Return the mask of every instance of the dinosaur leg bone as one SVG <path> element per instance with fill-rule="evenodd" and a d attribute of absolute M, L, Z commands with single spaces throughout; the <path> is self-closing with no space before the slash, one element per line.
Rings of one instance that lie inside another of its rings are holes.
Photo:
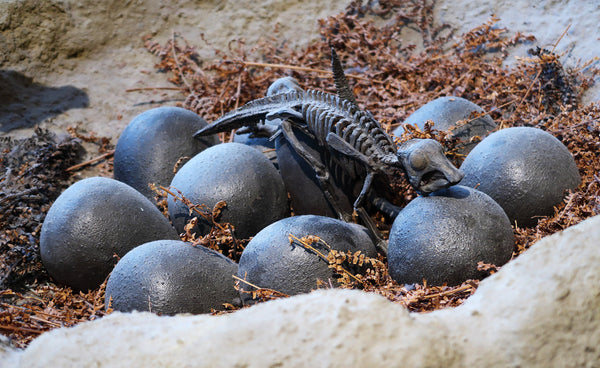
<path fill-rule="evenodd" d="M 387 255 L 387 243 L 383 238 L 381 233 L 362 205 L 371 187 L 375 173 L 372 162 L 368 157 L 359 151 L 339 136 L 333 133 L 329 133 L 326 140 L 330 149 L 343 155 L 356 160 L 364 164 L 367 169 L 367 174 L 360 193 L 354 203 L 354 209 L 358 214 L 362 222 L 367 228 L 379 251 L 386 255 Z"/>
<path fill-rule="evenodd" d="M 361 207 L 364 200 L 371 186 L 374 176 L 374 170 L 372 170 L 373 165 L 369 158 L 340 137 L 339 135 L 333 133 L 329 133 L 326 140 L 330 149 L 354 160 L 361 162 L 367 169 L 367 175 L 360 193 L 357 198 L 354 204 L 354 209 Z"/>
<path fill-rule="evenodd" d="M 378 196 L 371 196 L 369 200 L 372 205 L 378 210 L 382 212 L 390 218 L 395 219 L 401 210 L 400 207 L 393 204 L 388 200 Z"/>
<path fill-rule="evenodd" d="M 358 207 L 360 208 L 355 209 L 361 220 L 367 229 L 371 238 L 375 244 L 376 247 L 379 252 L 386 256 L 388 252 L 388 242 L 384 240 L 382 234 L 376 226 L 372 219 L 362 207 Z"/>
<path fill-rule="evenodd" d="M 293 123 L 288 120 L 283 120 L 281 126 L 281 130 L 285 139 L 287 140 L 296 153 L 312 167 L 315 173 L 320 186 L 326 199 L 341 220 L 349 221 L 352 215 L 343 211 L 339 201 L 335 193 L 334 186 L 331 180 L 331 176 L 328 170 L 319 157 L 310 152 L 299 140 L 295 134 L 292 125 Z"/>

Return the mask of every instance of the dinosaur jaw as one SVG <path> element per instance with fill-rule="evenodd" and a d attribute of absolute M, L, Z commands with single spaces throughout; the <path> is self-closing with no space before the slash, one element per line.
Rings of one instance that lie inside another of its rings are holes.
<path fill-rule="evenodd" d="M 445 155 L 442 145 L 437 141 L 430 139 L 411 139 L 400 146 L 397 153 L 399 163 L 404 169 L 410 183 L 416 191 L 420 194 L 426 195 L 435 191 L 447 188 L 460 182 L 464 175 L 459 169 L 457 169 Z"/>
<path fill-rule="evenodd" d="M 425 195 L 429 194 L 438 190 L 444 189 L 456 184 L 461 181 L 464 175 L 461 171 L 453 167 L 449 167 L 444 170 L 434 170 L 424 173 L 421 177 L 415 189 L 416 189 L 418 193 Z"/>

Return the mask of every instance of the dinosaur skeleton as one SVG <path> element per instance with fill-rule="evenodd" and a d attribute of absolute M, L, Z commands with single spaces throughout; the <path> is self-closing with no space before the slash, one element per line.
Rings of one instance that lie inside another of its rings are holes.
<path fill-rule="evenodd" d="M 364 180 L 353 206 L 362 220 L 379 242 L 380 249 L 385 253 L 387 248 L 378 231 L 363 207 L 365 199 L 369 197 L 373 205 L 392 216 L 397 214 L 398 208 L 382 198 L 368 195 L 376 177 L 381 177 L 392 168 L 398 168 L 406 173 L 410 183 L 418 193 L 425 194 L 454 185 L 462 179 L 463 175 L 445 156 L 442 147 L 437 141 L 429 139 L 413 139 L 401 145 L 399 149 L 371 113 L 359 108 L 349 87 L 340 62 L 332 47 L 332 67 L 338 96 L 318 91 L 300 89 L 292 78 L 285 80 L 273 89 L 273 95 L 252 101 L 229 113 L 194 134 L 198 137 L 244 127 L 242 131 L 275 137 L 281 133 L 299 156 L 312 166 L 325 196 L 340 218 L 347 221 L 352 216 L 341 209 L 334 195 L 331 173 L 342 171 L 348 179 L 354 182 Z M 324 156 L 320 157 L 299 140 L 294 131 L 301 131 L 316 141 Z M 281 119 L 280 126 L 264 124 L 264 120 L 272 120 Z"/>

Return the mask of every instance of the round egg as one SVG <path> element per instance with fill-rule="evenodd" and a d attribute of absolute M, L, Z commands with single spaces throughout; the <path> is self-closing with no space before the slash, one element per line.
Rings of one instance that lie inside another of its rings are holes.
<path fill-rule="evenodd" d="M 400 284 L 422 283 L 425 279 L 428 285 L 458 285 L 466 280 L 480 278 L 485 275 L 476 269 L 479 261 L 500 266 L 510 260 L 514 247 L 514 235 L 509 221 L 502 208 L 487 195 L 474 189 L 462 186 L 454 186 L 447 189 L 435 192 L 428 196 L 420 196 L 411 201 L 396 218 L 390 231 L 388 247 L 388 267 L 390 276 Z"/>
<path fill-rule="evenodd" d="M 234 277 L 237 273 L 237 264 L 216 251 L 200 246 L 194 246 L 189 243 L 175 240 L 157 240 L 140 245 L 127 253 L 116 265 L 107 282 L 105 297 L 105 306 L 121 312 L 140 311 L 149 311 L 160 314 L 171 315 L 179 313 L 210 313 L 211 309 L 222 310 L 225 303 L 240 306 L 239 292 L 234 288 Z"/>
<path fill-rule="evenodd" d="M 492 197 L 506 212 L 511 222 L 521 227 L 535 226 L 538 216 L 553 215 L 555 206 L 563 200 L 566 190 L 578 188 L 581 178 L 573 157 L 567 148 L 555 137 L 541 129 L 526 127 L 514 127 L 495 132 L 480 142 L 466 158 L 460 168 L 466 174 L 459 184 L 476 188 Z"/>
<path fill-rule="evenodd" d="M 140 193 L 126 184 L 109 178 L 95 177 L 81 180 L 67 188 L 56 200 L 48 212 L 41 229 L 40 242 L 41 259 L 49 274 L 58 282 L 83 291 L 96 288 L 103 282 L 117 262 L 118 258 L 123 256 L 131 249 L 146 242 L 161 239 L 179 239 L 178 234 L 156 206 Z"/>
<path fill-rule="evenodd" d="M 171 183 L 172 190 L 179 191 L 194 204 L 204 204 L 211 210 L 220 201 L 226 202 L 218 221 L 232 224 L 235 229 L 235 235 L 239 238 L 249 238 L 266 226 L 289 215 L 287 196 L 282 179 L 277 170 L 265 156 L 251 147 L 237 143 L 224 143 L 209 148 L 195 156 L 178 171 Z M 202 236 L 210 231 L 211 224 L 200 216 L 190 212 L 185 204 L 168 195 L 168 209 L 171 220 L 178 231 L 183 233 L 185 224 L 191 218 L 196 216 L 199 220 L 197 226 L 193 231 Z"/>
<path fill-rule="evenodd" d="M 287 191 L 289 193 L 291 205 L 295 215 L 308 215 L 308 214 L 325 216 L 337 218 L 337 214 L 328 201 L 318 180 L 315 172 L 312 166 L 297 153 L 292 145 L 282 136 L 279 136 L 275 142 L 279 165 L 279 169 Z M 338 200 L 338 204 L 343 212 L 352 213 L 353 209 L 353 203 L 340 186 L 336 185 L 334 180 L 332 180 L 332 185 L 333 194 Z M 310 152 L 316 157 L 321 158 L 318 148 L 314 140 L 310 138 L 304 133 L 297 131 L 295 133 L 303 147 Z"/>
<path fill-rule="evenodd" d="M 234 134 L 233 138 L 233 142 L 247 145 L 257 150 L 266 156 L 273 165 L 278 168 L 277 154 L 275 150 L 275 142 L 266 137 L 251 137 L 251 133 L 246 133 L 244 134 Z"/>
<path fill-rule="evenodd" d="M 472 102 L 460 97 L 450 96 L 438 98 L 423 105 L 409 116 L 404 122 L 404 124 L 417 125 L 420 129 L 424 129 L 426 121 L 430 120 L 434 122 L 433 128 L 442 131 L 447 131 L 454 128 L 452 136 L 460 138 L 462 142 L 458 152 L 466 155 L 480 141 L 469 142 L 471 138 L 478 136 L 482 138 L 497 127 L 492 118 L 488 115 L 481 116 L 461 126 L 457 127 L 457 122 L 463 120 L 470 120 L 474 114 L 484 113 L 482 108 Z M 399 136 L 404 132 L 404 128 L 401 126 L 394 130 L 394 135 Z"/>
<path fill-rule="evenodd" d="M 327 217 L 311 215 L 290 217 L 276 222 L 263 229 L 248 243 L 241 256 L 239 263 L 238 276 L 250 283 L 259 287 L 273 289 L 289 295 L 293 295 L 308 292 L 316 288 L 318 278 L 326 283 L 330 280 L 335 283 L 334 271 L 328 267 L 328 262 L 320 257 L 315 251 L 308 249 L 296 240 L 290 243 L 290 235 L 300 238 L 312 235 L 317 236 L 325 242 L 333 249 L 340 251 L 361 252 L 367 256 L 374 258 L 377 254 L 375 246 L 366 229 L 360 225 L 348 223 Z M 327 246 L 320 242 L 308 244 L 326 256 L 330 250 Z M 241 283 L 243 290 L 254 290 L 251 286 Z"/>
<path fill-rule="evenodd" d="M 251 133 L 245 133 L 243 134 L 235 134 L 233 137 L 233 142 L 245 144 L 255 148 L 261 152 L 278 168 L 278 155 L 275 149 L 275 141 L 270 139 L 270 137 L 251 137 Z M 268 88 L 266 96 L 270 96 L 291 91 L 302 91 L 301 87 L 296 79 L 288 76 L 279 78 L 272 83 Z M 272 133 L 277 130 L 281 123 L 281 119 L 276 118 L 271 120 L 267 119 L 264 123 L 264 128 Z"/>
<path fill-rule="evenodd" d="M 117 143 L 114 155 L 114 178 L 133 187 L 150 199 L 154 198 L 154 194 L 148 183 L 167 186 L 171 181 L 174 175 L 174 167 L 181 158 L 193 156 L 210 146 L 218 144 L 219 140 L 216 135 L 195 139 L 193 136 L 196 131 L 206 126 L 207 122 L 192 111 L 176 107 L 159 107 L 144 112 L 135 117 L 124 130 Z"/>

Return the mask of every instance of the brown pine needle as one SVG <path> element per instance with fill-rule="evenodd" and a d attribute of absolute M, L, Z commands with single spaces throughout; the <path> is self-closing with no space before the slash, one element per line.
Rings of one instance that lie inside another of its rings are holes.
<path fill-rule="evenodd" d="M 0 329 L 8 330 L 13 331 L 30 333 L 35 334 L 41 334 L 46 331 L 42 329 L 38 330 L 34 329 L 8 325 L 0 325 Z"/>
<path fill-rule="evenodd" d="M 554 52 L 557 46 L 564 36 L 565 36 L 569 29 L 571 25 L 572 24 L 569 24 L 559 37 L 556 42 L 555 42 L 551 51 L 551 53 L 555 53 Z"/>
<path fill-rule="evenodd" d="M 449 290 L 446 291 L 433 294 L 426 295 L 421 297 L 423 299 L 430 299 L 454 294 L 459 292 L 464 291 L 471 289 L 474 287 L 468 284 L 458 288 Z"/>
<path fill-rule="evenodd" d="M 531 90 L 538 79 L 542 72 L 542 69 L 540 69 L 531 83 L 525 94 L 522 98 L 519 104 L 516 109 L 517 109 L 521 106 Z M 566 34 L 571 25 L 572 24 L 569 24 L 554 44 L 551 53 L 553 53 L 556 48 L 558 44 Z"/>
<path fill-rule="evenodd" d="M 263 63 L 257 62 L 239 61 L 246 66 L 268 67 L 272 68 L 281 69 L 286 69 L 300 71 L 309 72 L 313 72 L 317 73 L 322 74 L 332 75 L 332 72 L 328 70 L 297 66 L 283 64 Z M 374 83 L 383 84 L 383 81 L 378 80 L 374 80 L 366 77 L 354 74 L 346 74 L 346 77 L 363 80 L 369 81 L 370 83 Z"/>
<path fill-rule="evenodd" d="M 311 250 L 324 260 L 329 263 L 329 259 L 325 255 L 309 244 L 301 239 L 300 239 L 292 234 L 289 234 L 289 237 L 297 242 L 307 249 Z M 347 270 L 342 267 L 342 271 L 351 277 L 358 282 L 362 283 L 362 281 L 357 277 Z M 331 249 L 331 247 L 325 242 L 321 239 L 318 240 L 322 242 L 327 246 L 327 247 Z"/>
<path fill-rule="evenodd" d="M 172 42 L 171 46 L 173 57 L 174 60 L 182 80 L 186 86 L 187 86 L 189 91 L 193 91 L 193 89 L 191 85 L 187 80 L 184 75 L 183 71 L 178 60 L 178 56 L 176 52 L 175 45 L 175 33 L 173 30 L 172 35 Z"/>
<path fill-rule="evenodd" d="M 242 77 L 241 73 L 238 78 L 237 85 L 237 87 L 235 97 L 235 108 L 236 110 L 239 106 L 239 102 L 241 91 L 241 87 Z"/>
<path fill-rule="evenodd" d="M 232 275 L 233 278 L 239 281 L 257 289 L 264 289 L 239 277 L 235 275 Z"/>
<path fill-rule="evenodd" d="M 101 155 L 76 165 L 74 165 L 66 169 L 67 172 L 74 171 L 86 166 L 93 164 L 106 158 L 110 157 L 114 154 L 115 150 L 111 150 Z"/>
<path fill-rule="evenodd" d="M 480 118 L 481 117 L 491 114 L 493 112 L 510 105 L 517 101 L 516 97 L 515 99 L 512 100 L 507 102 L 488 111 L 480 114 L 477 114 L 477 116 L 471 119 L 467 120 L 467 123 L 469 123 Z"/>
<path fill-rule="evenodd" d="M 187 205 L 186 202 L 183 197 L 175 193 L 171 190 L 161 185 L 160 187 L 159 185 L 159 189 L 174 197 L 176 201 L 177 200 L 178 200 Z M 204 218 L 208 220 L 212 220 L 212 215 L 208 213 L 206 213 L 198 209 L 197 206 L 192 206 L 192 210 Z"/>
<path fill-rule="evenodd" d="M 307 249 L 311 250 L 317 254 L 319 256 L 326 261 L 328 261 L 327 256 L 326 256 L 315 248 L 313 247 L 309 244 L 298 238 L 292 234 L 289 234 L 289 237 L 300 243 L 301 245 Z"/>
<path fill-rule="evenodd" d="M 125 92 L 135 92 L 139 91 L 156 90 L 168 90 L 181 91 L 181 88 L 177 87 L 141 87 L 139 88 L 134 88 L 126 89 Z"/>

